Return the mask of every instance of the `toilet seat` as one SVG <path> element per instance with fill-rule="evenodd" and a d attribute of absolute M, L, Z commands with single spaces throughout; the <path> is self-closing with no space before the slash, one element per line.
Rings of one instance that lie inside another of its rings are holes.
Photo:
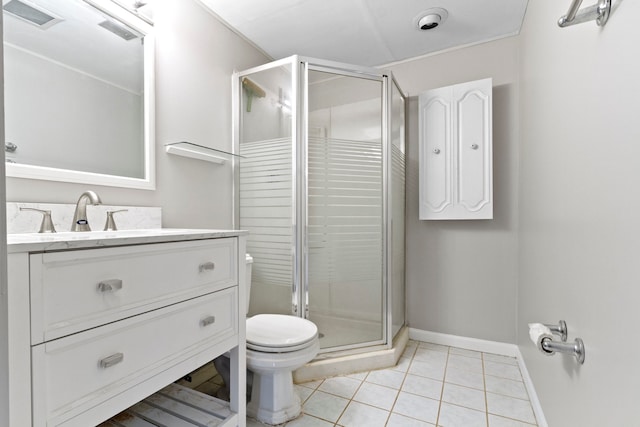
<path fill-rule="evenodd" d="M 318 335 L 318 331 L 316 325 L 308 320 L 289 315 L 265 314 L 259 314 L 246 320 L 246 334 L 247 348 L 256 351 L 268 353 L 281 353 L 297 351 L 312 346 Z"/>

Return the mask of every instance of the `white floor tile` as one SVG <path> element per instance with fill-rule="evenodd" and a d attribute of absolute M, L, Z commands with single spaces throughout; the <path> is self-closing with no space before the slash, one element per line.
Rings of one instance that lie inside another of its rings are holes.
<path fill-rule="evenodd" d="M 314 380 L 316 381 L 311 381 L 303 383 L 297 384 L 304 387 L 310 388 L 314 390 L 318 388 L 318 386 L 324 381 L 322 380 Z"/>
<path fill-rule="evenodd" d="M 384 427 L 390 412 L 357 402 L 352 401 L 349 404 L 343 414 L 338 421 L 338 425 L 346 427 Z"/>
<path fill-rule="evenodd" d="M 299 385 L 294 385 L 294 388 L 296 392 L 300 398 L 302 403 L 304 403 L 311 394 L 312 394 L 314 390 L 306 387 L 303 387 Z"/>
<path fill-rule="evenodd" d="M 425 377 L 409 374 L 405 379 L 402 387 L 402 391 L 438 400 L 441 398 L 443 383 L 442 381 L 435 380 Z"/>
<path fill-rule="evenodd" d="M 318 390 L 335 395 L 349 399 L 351 399 L 356 392 L 362 381 L 346 377 L 335 377 L 326 379 L 318 388 Z"/>
<path fill-rule="evenodd" d="M 448 346 L 430 343 L 422 342 L 418 342 L 418 348 L 423 348 L 427 349 L 440 351 L 445 352 L 449 352 L 449 348 Z"/>
<path fill-rule="evenodd" d="M 387 423 L 386 427 L 433 427 L 436 425 L 411 418 L 401 415 L 394 413 L 392 413 Z"/>
<path fill-rule="evenodd" d="M 455 347 L 451 347 L 449 351 L 450 354 L 454 354 L 459 355 L 476 358 L 482 358 L 482 353 L 478 351 L 457 348 Z"/>
<path fill-rule="evenodd" d="M 329 422 L 306 414 L 302 414 L 301 416 L 294 420 L 290 421 L 286 423 L 286 427 L 332 427 L 335 425 Z"/>
<path fill-rule="evenodd" d="M 484 390 L 484 376 L 480 373 L 466 371 L 448 367 L 446 373 L 445 382 L 451 383 L 468 387 L 475 388 L 480 390 Z"/>
<path fill-rule="evenodd" d="M 487 427 L 487 419 L 486 412 L 465 408 L 443 402 L 441 406 L 440 413 L 438 420 L 438 426 L 447 427 Z"/>
<path fill-rule="evenodd" d="M 442 363 L 447 361 L 448 353 L 446 352 L 423 348 L 419 348 L 414 356 L 414 360 L 417 360 L 427 362 L 433 362 Z"/>
<path fill-rule="evenodd" d="M 266 425 L 261 423 L 254 419 L 248 418 L 246 420 L 246 427 L 265 427 Z"/>
<path fill-rule="evenodd" d="M 516 358 L 421 342 L 410 340 L 397 365 L 391 368 L 336 377 L 296 385 L 295 389 L 303 402 L 303 416 L 286 424 L 286 427 L 434 427 L 486 427 L 537 427 L 534 415 Z M 264 425 L 248 419 L 248 427 L 262 427 Z"/>
<path fill-rule="evenodd" d="M 452 354 L 450 354 L 448 359 L 447 368 L 452 368 L 479 373 L 482 374 L 483 372 L 483 364 L 482 359 Z"/>
<path fill-rule="evenodd" d="M 390 369 L 402 372 L 407 372 L 411 362 L 411 358 L 405 357 L 401 357 L 396 365 Z"/>
<path fill-rule="evenodd" d="M 401 391 L 392 412 L 412 418 L 431 423 L 435 423 L 437 419 L 439 406 L 439 401 L 407 393 Z"/>
<path fill-rule="evenodd" d="M 412 358 L 415 353 L 418 347 L 417 345 L 412 345 L 408 344 L 405 348 L 401 357 L 405 357 Z"/>
<path fill-rule="evenodd" d="M 449 383 L 445 383 L 442 397 L 442 401 L 481 411 L 486 412 L 486 404 L 484 391 Z"/>
<path fill-rule="evenodd" d="M 347 399 L 339 397 L 317 390 L 313 394 L 306 402 L 303 408 L 304 413 L 335 423 L 343 412 L 349 402 Z"/>
<path fill-rule="evenodd" d="M 532 427 L 535 425 L 531 424 L 525 423 L 511 419 L 501 417 L 491 414 L 488 415 L 489 423 L 489 427 Z"/>
<path fill-rule="evenodd" d="M 362 381 L 363 380 L 365 379 L 368 374 L 368 371 L 364 372 L 360 372 L 352 374 L 346 375 L 346 377 Z"/>
<path fill-rule="evenodd" d="M 398 394 L 398 390 L 371 383 L 365 382 L 360 388 L 353 398 L 353 400 L 385 410 L 389 411 L 393 406 Z"/>
<path fill-rule="evenodd" d="M 508 364 L 515 365 L 519 364 L 518 363 L 517 359 L 515 357 L 511 357 L 502 355 L 498 355 L 489 353 L 483 353 L 483 357 L 485 361 L 490 361 Z"/>
<path fill-rule="evenodd" d="M 405 375 L 403 372 L 396 371 L 391 369 L 384 369 L 370 372 L 365 381 L 368 382 L 393 388 L 398 389 L 400 388 L 404 379 Z"/>
<path fill-rule="evenodd" d="M 529 401 L 500 395 L 492 393 L 487 393 L 487 405 L 489 413 L 502 416 L 508 418 L 529 423 L 534 423 L 536 422 L 532 407 Z"/>
<path fill-rule="evenodd" d="M 529 397 L 523 382 L 504 378 L 495 377 L 490 375 L 485 375 L 486 391 L 494 393 L 522 399 L 529 399 Z"/>
<path fill-rule="evenodd" d="M 441 381 L 444 377 L 445 369 L 446 365 L 446 361 L 438 362 L 431 362 L 419 361 L 414 358 L 408 370 L 408 373 L 421 376 L 430 378 Z"/>
<path fill-rule="evenodd" d="M 491 375 L 503 378 L 506 378 L 514 380 L 522 381 L 522 377 L 518 366 L 495 362 L 485 361 L 484 364 L 484 371 L 486 375 Z"/>

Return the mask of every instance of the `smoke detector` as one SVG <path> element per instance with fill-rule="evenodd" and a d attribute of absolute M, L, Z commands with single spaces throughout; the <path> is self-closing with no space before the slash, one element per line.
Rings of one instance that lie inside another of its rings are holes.
<path fill-rule="evenodd" d="M 440 8 L 431 8 L 421 13 L 414 19 L 414 23 L 417 29 L 425 31 L 434 29 L 439 26 L 445 22 L 448 16 L 448 12 L 444 9 Z"/>

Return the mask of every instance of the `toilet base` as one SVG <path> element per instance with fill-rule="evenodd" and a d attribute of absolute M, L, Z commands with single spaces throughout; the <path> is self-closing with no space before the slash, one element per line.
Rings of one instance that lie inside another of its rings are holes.
<path fill-rule="evenodd" d="M 273 425 L 282 424 L 299 416 L 302 410 L 300 399 L 294 389 L 293 385 L 292 372 L 288 370 L 284 371 L 274 372 L 267 374 L 262 374 L 254 372 L 253 385 L 253 390 L 251 400 L 247 405 L 247 415 L 263 423 Z"/>

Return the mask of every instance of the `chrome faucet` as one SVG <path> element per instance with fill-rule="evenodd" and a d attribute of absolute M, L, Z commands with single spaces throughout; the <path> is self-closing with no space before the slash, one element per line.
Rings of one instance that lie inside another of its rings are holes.
<path fill-rule="evenodd" d="M 77 203 L 71 228 L 71 231 L 76 231 L 80 232 L 91 231 L 87 218 L 86 211 L 86 206 L 89 201 L 92 205 L 98 205 L 102 203 L 99 197 L 95 192 L 91 191 L 85 191 L 78 199 Z"/>

